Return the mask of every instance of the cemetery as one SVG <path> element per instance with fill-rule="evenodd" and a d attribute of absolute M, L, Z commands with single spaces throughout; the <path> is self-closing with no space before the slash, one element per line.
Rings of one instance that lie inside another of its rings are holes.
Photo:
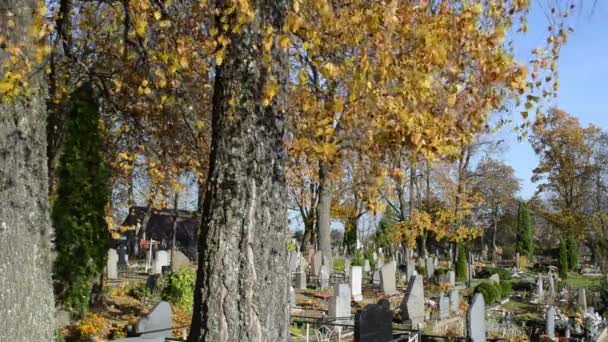
<path fill-rule="evenodd" d="M 608 88 L 607 1 L 569 0 L 0 0 L 0 342 L 528 342 L 608 342 L 608 123 L 605 111 Z"/>

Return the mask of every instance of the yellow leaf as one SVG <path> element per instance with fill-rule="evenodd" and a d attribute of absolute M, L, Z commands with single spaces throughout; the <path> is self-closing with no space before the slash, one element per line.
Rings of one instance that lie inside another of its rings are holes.
<path fill-rule="evenodd" d="M 184 56 L 181 56 L 179 60 L 179 62 L 180 66 L 184 69 L 188 69 L 189 65 L 188 59 Z"/>
<path fill-rule="evenodd" d="M 456 94 L 450 94 L 447 99 L 447 102 L 449 106 L 454 106 L 456 102 Z"/>
<path fill-rule="evenodd" d="M 158 10 L 154 12 L 154 17 L 156 20 L 160 20 L 162 16 L 161 12 Z"/>
<path fill-rule="evenodd" d="M 280 43 L 281 48 L 285 49 L 286 48 L 289 46 L 290 40 L 288 36 L 284 35 L 283 35 L 280 40 L 279 45 Z"/>

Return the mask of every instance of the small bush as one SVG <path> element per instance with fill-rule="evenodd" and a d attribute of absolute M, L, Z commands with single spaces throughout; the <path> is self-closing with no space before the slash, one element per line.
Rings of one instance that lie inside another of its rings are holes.
<path fill-rule="evenodd" d="M 475 287 L 474 293 L 481 293 L 483 296 L 486 304 L 492 304 L 498 301 L 501 297 L 501 291 L 499 287 L 492 283 L 487 281 L 484 281 Z"/>
<path fill-rule="evenodd" d="M 364 259 L 362 254 L 358 251 L 356 251 L 353 256 L 351 264 L 353 266 L 363 266 L 364 262 Z"/>
<path fill-rule="evenodd" d="M 501 281 L 504 280 L 511 280 L 511 272 L 508 270 L 503 268 L 497 267 L 483 267 L 481 271 L 477 273 L 477 277 L 484 278 L 488 278 L 494 274 L 498 274 Z"/>
<path fill-rule="evenodd" d="M 128 294 L 133 297 L 140 300 L 147 298 L 151 296 L 151 292 L 149 288 L 144 284 L 139 284 L 134 286 L 129 289 Z"/>
<path fill-rule="evenodd" d="M 510 296 L 512 292 L 512 285 L 510 281 L 508 280 L 501 280 L 499 284 L 498 285 L 500 289 L 501 294 L 501 298 L 506 298 Z"/>
<path fill-rule="evenodd" d="M 338 259 L 334 259 L 333 267 L 335 272 L 344 272 L 345 270 L 345 261 L 344 259 L 340 259 L 336 258 Z"/>
<path fill-rule="evenodd" d="M 167 274 L 161 278 L 162 287 L 161 298 L 167 301 L 186 310 L 191 310 L 193 305 L 193 298 L 196 275 L 196 270 L 192 267 L 188 266 L 184 266 L 174 273 Z"/>

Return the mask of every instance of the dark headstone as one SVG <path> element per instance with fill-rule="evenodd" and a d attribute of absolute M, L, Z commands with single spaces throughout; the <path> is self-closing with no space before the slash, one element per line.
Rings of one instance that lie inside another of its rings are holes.
<path fill-rule="evenodd" d="M 376 304 L 372 304 L 368 305 L 355 315 L 355 342 L 386 342 L 392 340 L 392 322 L 393 314 L 390 308 L 390 304 L 386 299 L 382 299 Z"/>

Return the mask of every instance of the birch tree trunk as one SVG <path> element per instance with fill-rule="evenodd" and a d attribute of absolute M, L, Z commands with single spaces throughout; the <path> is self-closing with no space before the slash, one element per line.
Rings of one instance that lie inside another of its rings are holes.
<path fill-rule="evenodd" d="M 14 100 L 0 101 L 0 321 L 0 341 L 52 341 L 54 330 L 54 302 L 52 286 L 52 230 L 49 217 L 48 188 L 46 153 L 46 124 L 45 87 L 42 74 L 38 73 L 28 78 L 31 95 L 19 97 Z M 34 44 L 30 32 L 36 2 L 31 0 L 0 0 L 0 35 L 5 34 L 9 17 L 15 24 L 4 46 L 0 47 L 0 65 L 9 57 L 6 48 L 11 45 L 24 44 L 22 51 L 26 56 L 33 56 Z M 5 71 L 0 67 L 0 80 Z"/>
<path fill-rule="evenodd" d="M 275 44 L 271 52 L 271 72 L 263 59 L 263 27 L 272 26 L 277 37 L 281 32 L 287 9 L 287 0 L 261 0 L 252 3 L 254 14 L 253 21 L 245 26 L 237 33 L 228 33 L 231 41 L 223 64 L 216 69 L 212 116 L 212 139 L 209 176 L 206 185 L 199 242 L 199 258 L 190 341 L 286 341 L 289 337 L 289 309 L 288 300 L 289 278 L 287 263 L 287 197 L 284 171 L 286 156 L 283 140 L 284 130 L 284 107 L 287 79 L 287 54 Z M 266 82 L 272 75 L 278 81 L 279 90 L 269 106 L 262 106 L 263 90 Z M 214 3 L 220 8 L 226 8 L 231 2 L 218 0 Z"/>

